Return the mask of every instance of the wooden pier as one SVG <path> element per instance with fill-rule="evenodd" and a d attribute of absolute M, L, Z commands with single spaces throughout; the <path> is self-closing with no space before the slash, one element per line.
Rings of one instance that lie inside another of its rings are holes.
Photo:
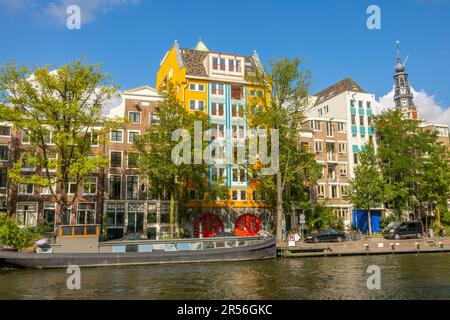
<path fill-rule="evenodd" d="M 376 255 L 388 254 L 429 253 L 450 252 L 450 238 L 420 239 L 396 240 L 388 240 L 380 238 L 373 238 L 371 239 L 352 241 L 348 241 L 339 243 L 333 242 L 325 242 L 316 244 L 310 243 L 297 242 L 295 246 L 287 246 L 287 244 L 277 245 L 277 256 L 285 258 L 317 257 L 332 256 Z"/>

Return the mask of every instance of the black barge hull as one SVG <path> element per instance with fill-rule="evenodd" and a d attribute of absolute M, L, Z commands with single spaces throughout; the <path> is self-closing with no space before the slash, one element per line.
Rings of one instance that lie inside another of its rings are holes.
<path fill-rule="evenodd" d="M 53 253 L 49 254 L 43 253 L 22 253 L 16 252 L 0 251 L 0 266 L 6 267 L 23 268 L 65 268 L 69 265 L 76 265 L 82 267 L 116 266 L 125 265 L 144 265 L 157 264 L 180 263 L 216 262 L 233 261 L 242 261 L 268 259 L 272 259 L 276 257 L 276 243 L 274 238 L 261 243 L 242 247 L 204 250 L 186 251 L 169 251 L 151 252 L 145 253 L 141 252 L 117 253 Z"/>

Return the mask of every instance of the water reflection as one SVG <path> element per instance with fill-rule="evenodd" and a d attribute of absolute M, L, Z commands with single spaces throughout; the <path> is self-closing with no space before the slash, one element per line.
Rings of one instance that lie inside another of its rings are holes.
<path fill-rule="evenodd" d="M 0 299 L 7 299 L 239 299 L 450 299 L 450 254 L 398 255 L 293 259 L 251 262 L 221 263 L 95 268 L 82 269 L 81 290 L 67 290 L 66 281 L 68 276 L 63 269 L 47 270 L 0 270 Z M 368 276 L 366 270 L 369 265 L 378 265 L 381 269 L 381 290 L 368 290 L 366 284 Z"/>

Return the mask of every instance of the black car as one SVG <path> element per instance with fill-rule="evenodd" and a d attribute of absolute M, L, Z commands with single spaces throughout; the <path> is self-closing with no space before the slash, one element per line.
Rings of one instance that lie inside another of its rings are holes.
<path fill-rule="evenodd" d="M 399 240 L 397 239 L 416 238 L 422 238 L 423 234 L 423 225 L 421 221 L 412 221 L 408 222 L 391 222 L 388 226 L 383 229 L 384 238 L 389 239 L 394 239 Z"/>
<path fill-rule="evenodd" d="M 321 242 L 330 242 L 335 241 L 340 242 L 344 241 L 345 237 L 345 232 L 339 231 L 329 228 L 330 229 L 320 230 L 319 231 L 309 234 L 306 238 L 306 242 L 312 242 L 316 243 Z"/>

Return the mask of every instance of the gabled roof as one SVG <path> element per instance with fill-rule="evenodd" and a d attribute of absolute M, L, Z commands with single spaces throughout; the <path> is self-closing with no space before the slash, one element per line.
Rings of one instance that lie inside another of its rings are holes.
<path fill-rule="evenodd" d="M 359 84 L 355 82 L 352 78 L 348 77 L 329 87 L 313 95 L 317 98 L 315 105 L 322 103 L 344 92 L 350 91 L 353 92 L 367 93 Z"/>
<path fill-rule="evenodd" d="M 122 94 L 127 95 L 133 95 L 146 96 L 148 97 L 153 96 L 157 97 L 159 96 L 158 91 L 153 88 L 149 86 L 146 85 L 144 86 L 139 87 L 132 89 L 127 90 Z"/>

